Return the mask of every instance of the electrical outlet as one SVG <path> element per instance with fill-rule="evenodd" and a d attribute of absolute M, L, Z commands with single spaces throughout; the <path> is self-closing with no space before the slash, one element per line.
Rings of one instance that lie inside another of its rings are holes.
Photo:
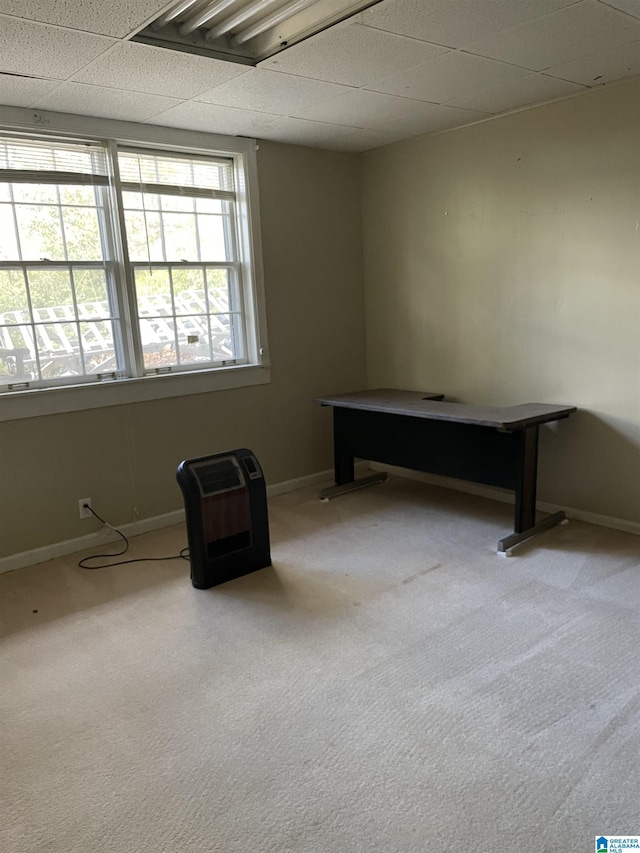
<path fill-rule="evenodd" d="M 93 517 L 92 513 L 86 507 L 87 504 L 90 508 L 92 505 L 91 498 L 86 498 L 78 500 L 79 510 L 79 517 L 82 519 L 89 518 Z"/>

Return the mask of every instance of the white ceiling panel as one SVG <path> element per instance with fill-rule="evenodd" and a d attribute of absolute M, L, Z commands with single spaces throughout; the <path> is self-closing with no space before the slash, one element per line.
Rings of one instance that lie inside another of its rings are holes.
<path fill-rule="evenodd" d="M 363 86 L 370 81 L 422 63 L 444 52 L 444 48 L 356 24 L 335 27 L 293 46 L 286 51 L 261 63 L 259 67 L 356 87 Z"/>
<path fill-rule="evenodd" d="M 478 41 L 469 46 L 470 52 L 521 65 L 532 70 L 542 70 L 604 50 L 629 43 L 640 38 L 640 21 L 593 0 L 583 1 L 537 20 L 506 31 L 497 36 Z"/>
<path fill-rule="evenodd" d="M 365 87 L 372 90 L 435 103 L 444 103 L 456 98 L 466 97 L 476 91 L 527 75 L 527 70 L 505 63 L 456 51 L 451 51 L 426 63 L 385 79 L 376 81 Z"/>
<path fill-rule="evenodd" d="M 317 103 L 353 91 L 350 87 L 262 69 L 251 69 L 239 77 L 198 96 L 197 100 L 221 105 L 232 106 L 242 105 L 244 109 L 288 116 Z"/>
<path fill-rule="evenodd" d="M 116 119 L 140 122 L 178 103 L 176 99 L 147 94 L 143 94 L 76 83 L 64 83 L 52 92 L 41 98 L 37 105 L 39 109 Z"/>
<path fill-rule="evenodd" d="M 316 121 L 377 130 L 382 126 L 388 126 L 388 123 L 410 114 L 424 115 L 429 109 L 430 105 L 420 101 L 361 90 L 356 90 L 326 102 L 296 113 L 295 117 Z"/>
<path fill-rule="evenodd" d="M 30 108 L 36 103 L 39 98 L 59 85 L 59 81 L 7 75 L 0 73 L 0 104 L 7 106 L 18 106 Z"/>
<path fill-rule="evenodd" d="M 607 5 L 616 8 L 640 19 L 640 0 L 600 0 Z"/>
<path fill-rule="evenodd" d="M 0 70 L 43 78 L 66 79 L 115 43 L 113 39 L 109 39 L 101 36 L 60 29 L 55 27 L 4 16 L 0 16 Z"/>
<path fill-rule="evenodd" d="M 584 89 L 640 73 L 640 0 L 383 0 L 361 13 L 270 57 L 255 68 L 210 57 L 131 41 L 131 36 L 173 5 L 171 0 L 0 0 L 0 104 L 136 121 L 221 134 L 252 136 L 347 151 L 362 151 L 423 133 L 438 132 L 478 121 L 495 114 L 577 94 Z"/>
<path fill-rule="evenodd" d="M 23 18 L 89 32 L 118 37 L 124 37 L 163 11 L 169 4 L 163 0 L 107 0 L 51 0 L 0 0 L 0 12 Z"/>
<path fill-rule="evenodd" d="M 631 44 L 597 53 L 588 57 L 547 69 L 545 74 L 571 81 L 589 86 L 600 85 L 640 73 L 640 41 Z"/>
<path fill-rule="evenodd" d="M 361 23 L 399 34 L 451 47 L 462 48 L 480 38 L 495 34 L 502 30 L 539 17 L 571 4 L 577 0 L 454 0 L 388 0 L 360 13 L 357 18 Z"/>
<path fill-rule="evenodd" d="M 513 80 L 505 84 L 475 93 L 465 98 L 453 99 L 448 103 L 455 106 L 479 110 L 490 113 L 498 113 L 503 111 L 572 95 L 585 90 L 580 85 L 540 74 L 531 75 Z"/>
<path fill-rule="evenodd" d="M 279 116 L 220 106 L 198 101 L 186 101 L 154 117 L 148 123 L 220 134 L 252 136 Z"/>
<path fill-rule="evenodd" d="M 380 125 L 379 130 L 399 134 L 399 138 L 415 136 L 420 134 L 438 132 L 465 125 L 487 118 L 488 113 L 434 104 L 425 104 L 426 110 L 409 114 Z"/>
<path fill-rule="evenodd" d="M 396 141 L 401 137 L 393 133 L 383 133 L 371 130 L 354 128 L 304 120 L 295 118 L 281 118 L 267 126 L 260 132 L 260 138 L 269 140 L 310 146 L 340 151 L 358 152 L 381 146 Z"/>
<path fill-rule="evenodd" d="M 74 77 L 75 81 L 107 86 L 134 91 L 165 95 L 182 99 L 188 99 L 247 72 L 247 66 L 151 46 L 140 43 L 125 42 L 117 44 Z"/>

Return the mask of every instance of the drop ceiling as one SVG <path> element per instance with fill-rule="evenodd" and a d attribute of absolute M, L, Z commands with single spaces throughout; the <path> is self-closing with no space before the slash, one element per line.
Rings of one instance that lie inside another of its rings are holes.
<path fill-rule="evenodd" d="M 176 3 L 157 0 L 78 0 L 0 0 L 0 104 L 139 122 L 222 134 L 239 135 L 345 151 L 363 151 L 413 136 L 462 126 L 508 111 L 574 95 L 622 78 L 640 74 L 640 0 L 383 0 L 320 33 L 294 44 L 253 67 L 131 40 Z"/>

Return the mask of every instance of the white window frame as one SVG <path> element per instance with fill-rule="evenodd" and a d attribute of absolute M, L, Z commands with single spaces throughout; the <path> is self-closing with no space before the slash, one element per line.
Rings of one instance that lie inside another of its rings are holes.
<path fill-rule="evenodd" d="M 270 379 L 260 227 L 256 143 L 253 139 L 223 136 L 134 123 L 54 113 L 38 113 L 20 108 L 0 107 L 0 132 L 26 132 L 45 140 L 47 136 L 72 142 L 77 139 L 106 143 L 112 150 L 115 145 L 161 152 L 221 156 L 233 159 L 237 211 L 238 259 L 244 286 L 247 362 L 243 364 L 123 378 L 64 386 L 23 390 L 0 394 L 0 421 L 202 393 L 267 383 Z M 117 254 L 118 273 L 126 278 L 128 293 L 132 294 L 130 267 L 124 258 L 123 247 L 119 244 Z M 122 318 L 125 326 L 132 323 L 130 314 Z M 124 229 L 124 221 L 119 221 L 120 229 Z"/>

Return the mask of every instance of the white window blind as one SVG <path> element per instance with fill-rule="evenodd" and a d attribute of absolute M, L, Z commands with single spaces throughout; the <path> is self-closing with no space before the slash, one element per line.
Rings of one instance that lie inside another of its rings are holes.
<path fill-rule="evenodd" d="M 75 184 L 104 185 L 108 184 L 107 171 L 107 162 L 104 148 L 94 143 L 73 144 L 37 142 L 11 137 L 0 140 L 0 182 L 70 183 Z"/>
<path fill-rule="evenodd" d="M 118 156 L 121 181 L 123 185 L 132 185 L 153 188 L 166 194 L 191 192 L 199 195 L 220 198 L 233 197 L 234 183 L 233 161 L 229 159 L 213 159 L 135 151 L 130 149 L 120 151 Z"/>

